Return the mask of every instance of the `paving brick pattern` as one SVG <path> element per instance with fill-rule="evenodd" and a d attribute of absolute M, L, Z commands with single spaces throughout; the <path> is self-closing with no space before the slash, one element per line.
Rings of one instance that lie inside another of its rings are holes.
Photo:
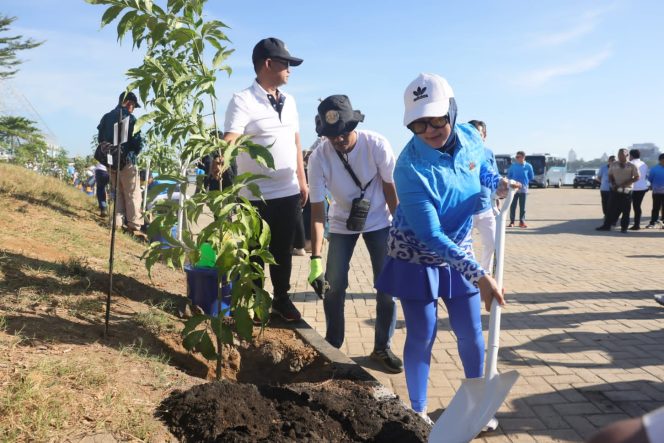
<path fill-rule="evenodd" d="M 640 415 L 664 404 L 664 308 L 654 302 L 652 294 L 664 292 L 664 230 L 643 230 L 626 234 L 597 232 L 593 229 L 602 222 L 599 191 L 565 189 L 532 190 L 528 198 L 528 229 L 509 229 L 506 242 L 505 283 L 509 303 L 502 314 L 501 347 L 498 365 L 500 371 L 516 369 L 520 377 L 498 414 L 501 426 L 496 432 L 480 435 L 476 441 L 495 442 L 576 442 L 585 440 L 600 427 L 616 420 Z M 346 340 L 341 350 L 399 395 L 409 405 L 404 374 L 387 375 L 367 358 L 373 347 L 375 306 L 372 271 L 364 242 L 359 242 L 352 261 L 346 305 Z M 464 375 L 445 309 L 441 303 L 438 335 L 434 346 L 429 387 L 429 412 L 436 418 L 452 398 Z M 295 257 L 292 279 L 294 297 L 306 320 L 321 334 L 325 334 L 325 320 L 322 303 L 307 285 L 308 257 Z M 401 310 L 392 346 L 395 353 L 402 355 L 406 331 Z M 644 225 L 648 222 L 651 208 L 651 193 L 644 200 Z M 486 312 L 483 321 L 485 332 L 489 324 Z"/>

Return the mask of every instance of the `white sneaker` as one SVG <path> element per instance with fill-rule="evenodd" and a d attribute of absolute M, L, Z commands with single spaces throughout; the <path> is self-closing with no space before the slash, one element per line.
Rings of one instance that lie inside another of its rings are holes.
<path fill-rule="evenodd" d="M 486 432 L 490 432 L 495 431 L 498 427 L 499 423 L 497 419 L 494 417 L 489 420 L 489 422 L 484 426 L 483 431 Z"/>
<path fill-rule="evenodd" d="M 659 303 L 660 305 L 664 305 L 664 294 L 655 294 L 654 297 L 655 301 Z"/>
<path fill-rule="evenodd" d="M 306 254 L 306 252 L 304 248 L 294 248 L 292 252 L 292 255 L 297 256 L 305 256 Z"/>
<path fill-rule="evenodd" d="M 426 408 L 425 410 L 424 410 L 420 412 L 416 412 L 416 414 L 422 418 L 429 426 L 433 426 L 435 424 L 434 423 L 428 415 L 427 412 Z"/>

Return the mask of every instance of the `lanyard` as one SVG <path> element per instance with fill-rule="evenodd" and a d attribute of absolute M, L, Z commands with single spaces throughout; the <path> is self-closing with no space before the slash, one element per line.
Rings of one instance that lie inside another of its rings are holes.
<path fill-rule="evenodd" d="M 363 198 L 366 190 L 372 181 L 373 177 L 363 188 L 361 183 L 355 174 L 350 165 L 342 153 L 335 149 L 335 151 L 342 162 L 345 168 L 348 172 L 355 183 L 361 190 L 361 198 Z"/>

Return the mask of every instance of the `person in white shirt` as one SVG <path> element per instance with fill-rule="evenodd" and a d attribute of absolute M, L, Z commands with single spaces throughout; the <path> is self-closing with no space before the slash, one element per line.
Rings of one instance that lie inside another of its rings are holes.
<path fill-rule="evenodd" d="M 316 131 L 324 140 L 311 155 L 308 162 L 308 175 L 311 193 L 311 223 L 312 253 L 309 280 L 319 296 L 324 298 L 324 306 L 326 321 L 326 341 L 340 349 L 344 340 L 344 306 L 351 258 L 357 241 L 361 233 L 367 247 L 372 265 L 374 281 L 382 269 L 387 253 L 387 241 L 392 215 L 397 205 L 397 199 L 393 176 L 395 160 L 391 146 L 386 138 L 375 132 L 355 129 L 364 118 L 360 111 L 353 110 L 349 98 L 344 95 L 333 95 L 320 102 L 316 119 Z M 402 372 L 402 361 L 391 352 L 390 345 L 396 322 L 396 305 L 391 295 L 378 290 L 377 295 L 374 349 L 370 357 L 392 373 Z M 329 211 L 329 245 L 326 271 L 323 272 L 321 254 L 325 217 L 324 201 L 327 192 L 332 199 Z"/>
<path fill-rule="evenodd" d="M 630 149 L 629 154 L 629 162 L 635 166 L 639 171 L 639 179 L 634 184 L 632 192 L 632 207 L 634 210 L 634 224 L 629 229 L 633 231 L 638 231 L 641 227 L 641 205 L 648 189 L 648 166 L 641 159 L 641 152 L 637 149 Z"/>
<path fill-rule="evenodd" d="M 480 264 L 489 274 L 493 274 L 493 261 L 495 250 L 495 243 L 496 223 L 495 219 L 497 210 L 494 206 L 492 192 L 489 188 L 482 186 L 480 195 L 473 218 L 473 226 L 478 230 L 482 245 L 482 250 L 479 259 Z M 472 124 L 479 132 L 483 142 L 486 140 L 486 126 L 485 122 L 477 120 L 472 120 L 467 123 Z M 487 161 L 493 170 L 497 172 L 497 167 L 494 154 L 489 148 L 485 147 L 484 150 Z"/>
<path fill-rule="evenodd" d="M 299 66 L 303 60 L 290 55 L 283 41 L 276 38 L 266 38 L 257 43 L 253 50 L 252 59 L 257 78 L 250 87 L 233 95 L 226 111 L 224 141 L 232 142 L 242 135 L 249 135 L 255 143 L 269 147 L 274 160 L 274 169 L 263 167 L 244 152 L 237 156 L 238 174 L 250 173 L 263 175 L 267 177 L 253 182 L 259 185 L 261 196 L 255 196 L 245 188 L 241 194 L 251 200 L 271 229 L 270 250 L 277 264 L 270 266 L 270 275 L 274 291 L 272 311 L 288 321 L 298 321 L 302 316 L 289 298 L 293 243 L 298 212 L 296 207 L 304 205 L 308 197 L 308 188 L 305 176 L 299 132 L 299 119 L 294 98 L 278 89 L 288 82 L 291 66 Z"/>
<path fill-rule="evenodd" d="M 645 195 L 648 190 L 648 183 L 647 179 L 648 173 L 648 168 L 647 164 L 640 160 L 640 151 L 637 149 L 631 149 L 629 152 L 629 161 L 636 166 L 639 172 L 639 180 L 636 181 L 633 186 L 632 197 L 632 205 L 634 212 L 634 224 L 628 229 L 633 230 L 640 230 L 640 223 L 642 212 L 641 206 Z"/>

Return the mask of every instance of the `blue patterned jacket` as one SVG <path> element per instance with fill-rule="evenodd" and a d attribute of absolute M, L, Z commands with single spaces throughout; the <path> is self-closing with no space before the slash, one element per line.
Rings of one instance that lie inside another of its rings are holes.
<path fill-rule="evenodd" d="M 416 136 L 409 141 L 397 160 L 394 175 L 399 202 L 388 242 L 388 255 L 408 262 L 434 266 L 450 266 L 474 284 L 486 273 L 473 256 L 470 234 L 472 227 L 472 217 L 476 209 L 482 185 L 492 190 L 497 188 L 500 178 L 486 159 L 483 144 L 478 132 L 468 124 L 455 125 L 458 138 L 458 143 L 452 156 L 431 148 Z"/>

